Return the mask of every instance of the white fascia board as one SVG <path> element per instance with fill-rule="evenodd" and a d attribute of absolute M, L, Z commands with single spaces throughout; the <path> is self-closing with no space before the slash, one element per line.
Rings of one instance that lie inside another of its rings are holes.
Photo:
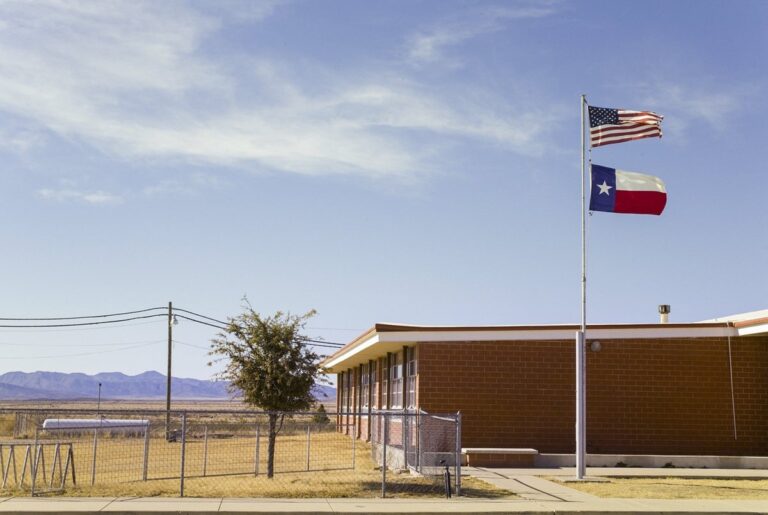
<path fill-rule="evenodd" d="M 749 320 L 755 320 L 763 318 L 768 318 L 768 309 L 764 310 L 761 310 L 737 314 L 701 321 L 705 323 L 710 322 L 737 322 Z"/>
<path fill-rule="evenodd" d="M 546 330 L 482 331 L 422 331 L 381 333 L 381 343 L 388 342 L 410 343 L 414 342 L 487 341 L 525 341 L 548 340 L 564 340 L 575 339 L 576 329 L 547 329 Z M 694 338 L 739 336 L 733 327 L 663 327 L 660 323 L 660 327 L 640 328 L 621 328 L 587 329 L 587 337 L 591 339 L 603 338 L 608 339 L 678 338 Z"/>
<path fill-rule="evenodd" d="M 371 347 L 380 341 L 380 334 L 374 333 L 372 336 L 342 354 L 340 354 L 324 365 L 324 368 L 331 369 L 340 363 L 343 362 L 357 354 Z"/>
<path fill-rule="evenodd" d="M 764 323 L 766 324 L 761 324 L 750 326 L 745 327 L 737 328 L 738 334 L 740 336 L 746 336 L 758 334 L 763 334 L 768 333 L 768 323 Z"/>

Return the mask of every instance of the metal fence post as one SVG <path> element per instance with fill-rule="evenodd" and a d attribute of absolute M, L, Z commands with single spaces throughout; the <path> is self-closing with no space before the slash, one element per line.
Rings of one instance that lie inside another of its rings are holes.
<path fill-rule="evenodd" d="M 356 466 L 356 442 L 357 438 L 353 436 L 352 443 L 352 470 L 355 470 Z M 357 431 L 357 427 L 354 428 L 355 435 Z"/>
<path fill-rule="evenodd" d="M 410 421 L 408 414 L 407 409 L 403 411 L 402 435 L 401 435 L 403 447 L 404 468 L 408 469 L 408 455 L 409 431 L 408 429 Z"/>
<path fill-rule="evenodd" d="M 306 440 L 306 471 L 310 471 L 310 446 L 311 438 L 310 425 L 308 425 L 306 435 L 307 433 Z"/>
<path fill-rule="evenodd" d="M 32 461 L 29 468 L 29 477 L 32 484 L 31 488 L 30 493 L 33 497 L 35 494 L 35 481 L 37 481 L 37 455 L 38 451 L 37 448 L 37 444 L 35 444 L 35 450 L 32 454 Z"/>
<path fill-rule="evenodd" d="M 59 477 L 62 477 L 62 465 L 60 451 L 60 442 L 57 441 L 54 446 L 53 459 L 50 477 L 50 481 L 49 488 L 53 488 L 56 467 L 58 464 Z"/>
<path fill-rule="evenodd" d="M 260 425 L 257 424 L 256 429 L 256 439 L 254 459 L 254 475 L 257 476 L 259 475 L 260 448 Z"/>
<path fill-rule="evenodd" d="M 3 450 L 3 444 L 0 444 L 0 473 L 2 473 L 2 488 L 5 488 L 6 480 L 7 482 L 7 477 L 4 459 Z M 10 463 L 10 456 L 12 456 L 12 451 L 11 449 L 9 456 L 9 465 Z M 12 449 L 12 443 L 10 448 Z"/>
<path fill-rule="evenodd" d="M 456 462 L 455 477 L 456 475 L 455 483 L 456 495 L 461 497 L 461 422 L 462 416 L 460 410 L 456 416 Z"/>
<path fill-rule="evenodd" d="M 38 453 L 38 432 L 39 430 L 36 426 L 35 430 L 34 447 L 34 451 L 32 454 L 32 461 L 30 469 L 31 487 L 31 495 L 35 495 L 35 486 L 37 473 Z"/>
<path fill-rule="evenodd" d="M 24 481 L 26 477 L 27 465 L 31 459 L 31 444 L 26 444 L 26 448 L 23 461 L 21 473 L 21 477 L 20 482 L 16 483 L 22 487 L 23 487 Z M 30 478 L 31 476 L 31 465 L 30 467 Z"/>
<path fill-rule="evenodd" d="M 149 454 L 150 436 L 150 426 L 148 423 L 145 431 L 144 445 L 143 454 L 143 461 L 142 480 L 145 481 L 147 480 L 148 472 Z"/>
<path fill-rule="evenodd" d="M 207 473 L 207 469 L 208 447 L 208 430 L 207 425 L 204 428 L 204 436 L 203 459 L 203 464 L 202 475 L 205 477 Z"/>
<path fill-rule="evenodd" d="M 187 417 L 186 411 L 182 412 L 181 447 L 181 455 L 180 478 L 180 497 L 184 497 L 185 468 L 186 448 Z"/>
<path fill-rule="evenodd" d="M 415 452 L 416 464 L 416 469 L 418 472 L 422 472 L 421 442 L 421 411 L 420 409 L 416 411 L 416 419 L 415 423 L 416 427 L 416 448 Z"/>
<path fill-rule="evenodd" d="M 382 465 L 382 498 L 386 498 L 386 485 L 387 463 L 387 451 L 388 429 L 388 421 L 387 414 L 382 414 L 384 427 L 383 428 L 383 442 Z"/>
<path fill-rule="evenodd" d="M 91 486 L 95 485 L 96 471 L 97 457 L 98 435 L 98 430 L 94 430 L 93 450 L 92 455 Z"/>

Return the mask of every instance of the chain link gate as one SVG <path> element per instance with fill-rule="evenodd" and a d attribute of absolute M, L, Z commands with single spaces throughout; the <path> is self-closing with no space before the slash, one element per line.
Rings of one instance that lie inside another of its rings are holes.
<path fill-rule="evenodd" d="M 442 491 L 445 485 L 445 473 L 450 473 L 452 477 L 451 485 L 457 495 L 461 495 L 461 414 L 432 414 L 419 410 L 407 410 L 405 411 L 373 411 L 370 416 L 371 424 L 371 448 L 373 461 L 380 466 L 382 473 L 382 498 L 387 495 L 388 490 L 401 491 Z M 420 484 L 418 489 L 401 480 L 403 473 L 428 479 Z"/>

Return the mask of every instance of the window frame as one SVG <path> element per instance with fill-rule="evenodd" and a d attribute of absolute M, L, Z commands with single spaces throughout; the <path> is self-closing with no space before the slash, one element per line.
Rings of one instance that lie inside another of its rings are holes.
<path fill-rule="evenodd" d="M 399 351 L 393 354 L 392 352 L 393 360 L 390 370 L 390 409 L 403 409 L 403 405 L 404 401 L 403 396 L 404 381 L 403 374 L 403 351 Z"/>
<path fill-rule="evenodd" d="M 367 410 L 370 406 L 369 400 L 370 398 L 370 363 L 366 363 L 361 365 L 362 366 L 361 375 L 361 407 Z"/>
<path fill-rule="evenodd" d="M 382 366 L 381 381 L 380 383 L 381 387 L 381 409 L 389 409 L 389 365 L 390 357 L 389 352 L 386 357 L 381 359 Z"/>
<path fill-rule="evenodd" d="M 412 347 L 407 350 L 408 357 L 405 368 L 406 394 L 407 398 L 405 403 L 407 408 L 416 408 L 416 395 L 417 385 L 418 363 L 416 347 Z"/>

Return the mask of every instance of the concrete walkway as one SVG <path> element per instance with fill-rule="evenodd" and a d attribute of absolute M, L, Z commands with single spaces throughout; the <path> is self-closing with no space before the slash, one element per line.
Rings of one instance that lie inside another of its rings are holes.
<path fill-rule="evenodd" d="M 499 488 L 510 491 L 525 499 L 535 501 L 594 502 L 601 498 L 568 487 L 568 483 L 575 480 L 575 469 L 571 467 L 544 469 L 539 468 L 533 469 L 464 467 L 462 471 L 468 475 L 485 481 Z M 768 479 L 768 470 L 758 469 L 699 469 L 661 468 L 597 467 L 587 469 L 586 481 L 604 481 L 612 477 L 632 478 L 651 477 L 662 477 L 714 479 Z M 548 481 L 545 477 L 554 477 L 557 481 Z"/>

